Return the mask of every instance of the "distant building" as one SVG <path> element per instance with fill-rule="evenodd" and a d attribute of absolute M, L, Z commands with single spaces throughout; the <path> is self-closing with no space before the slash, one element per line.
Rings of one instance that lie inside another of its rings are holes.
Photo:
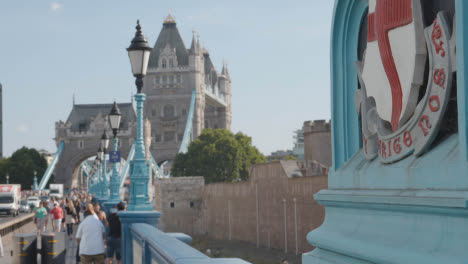
<path fill-rule="evenodd" d="M 283 160 L 288 156 L 293 156 L 293 152 L 290 150 L 277 150 L 279 151 L 272 152 L 270 156 L 267 157 L 267 161 L 270 162 L 274 161 Z"/>
<path fill-rule="evenodd" d="M 331 165 L 331 127 L 330 122 L 326 122 L 325 120 L 316 120 L 314 121 L 308 121 L 304 122 L 303 129 L 304 155 L 304 168 L 306 176 L 323 175 L 323 170 L 327 170 Z"/>
<path fill-rule="evenodd" d="M 193 117 L 193 131 L 192 138 L 198 137 L 204 128 L 224 128 L 230 130 L 232 117 L 231 102 L 231 78 L 227 66 L 224 62 L 220 72 L 216 70 L 208 51 L 201 42 L 198 36 L 193 31 L 191 46 L 187 48 L 178 30 L 175 19 L 169 14 L 165 19 L 149 59 L 147 76 L 145 77 L 143 91 L 147 97 L 144 116 L 151 122 L 151 143 L 150 150 L 154 157 L 159 163 L 168 160 L 173 160 L 180 147 L 186 127 L 187 119 L 189 115 L 189 108 L 193 89 L 196 93 L 195 106 Z"/>
<path fill-rule="evenodd" d="M 294 137 L 293 135 L 294 142 L 293 151 L 292 149 L 293 156 L 294 156 L 299 160 L 303 160 L 304 158 L 304 131 L 305 130 L 302 129 L 294 131 Z"/>
<path fill-rule="evenodd" d="M 43 149 L 39 149 L 38 151 L 41 155 L 42 156 L 46 159 L 48 166 L 52 162 L 53 158 L 53 156 L 54 154 L 47 151 L 48 150 Z"/>

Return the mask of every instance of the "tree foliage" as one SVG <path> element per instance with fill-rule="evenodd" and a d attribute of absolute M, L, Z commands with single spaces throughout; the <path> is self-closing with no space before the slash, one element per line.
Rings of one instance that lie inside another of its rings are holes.
<path fill-rule="evenodd" d="M 252 146 L 252 142 L 251 138 L 240 132 L 235 134 L 225 129 L 205 129 L 200 136 L 189 145 L 187 153 L 178 153 L 173 164 L 171 172 L 172 176 L 204 176 L 206 183 L 221 182 L 230 182 L 238 180 L 248 180 L 249 165 L 266 162 L 265 157 L 260 153 L 256 147 Z"/>
<path fill-rule="evenodd" d="M 34 172 L 35 170 L 37 172 L 38 184 L 40 181 L 44 173 L 47 168 L 47 161 L 37 150 L 32 148 L 22 147 L 14 152 L 9 158 L 3 158 L 0 162 L 0 183 L 2 184 L 6 183 L 6 175 L 9 174 L 9 183 L 14 184 L 21 184 L 21 189 L 30 189 L 33 184 Z"/>

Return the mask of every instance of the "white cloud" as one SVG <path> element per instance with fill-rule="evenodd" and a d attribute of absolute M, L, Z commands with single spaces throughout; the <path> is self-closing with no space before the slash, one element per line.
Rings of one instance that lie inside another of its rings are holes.
<path fill-rule="evenodd" d="M 24 133 L 28 132 L 29 129 L 28 128 L 26 125 L 19 125 L 16 127 L 16 131 Z"/>
<path fill-rule="evenodd" d="M 62 5 L 61 4 L 57 2 L 54 2 L 50 4 L 50 6 L 51 10 L 55 12 L 56 11 L 57 11 L 62 8 Z"/>

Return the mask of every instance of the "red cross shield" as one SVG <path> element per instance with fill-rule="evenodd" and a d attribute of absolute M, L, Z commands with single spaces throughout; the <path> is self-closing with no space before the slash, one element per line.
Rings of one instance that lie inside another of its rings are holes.
<path fill-rule="evenodd" d="M 420 86 L 423 84 L 426 50 L 423 28 L 420 0 L 369 0 L 367 46 L 363 60 L 362 79 L 365 85 L 368 97 L 374 97 L 378 114 L 380 118 L 390 123 L 394 132 L 412 116 L 416 108 Z"/>

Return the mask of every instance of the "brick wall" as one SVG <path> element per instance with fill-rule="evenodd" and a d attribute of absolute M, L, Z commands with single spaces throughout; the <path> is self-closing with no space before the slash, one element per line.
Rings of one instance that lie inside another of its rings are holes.
<path fill-rule="evenodd" d="M 202 220 L 203 228 L 207 235 L 218 239 L 247 241 L 265 247 L 283 249 L 287 248 L 288 252 L 296 252 L 296 245 L 298 253 L 310 251 L 312 247 L 307 243 L 306 238 L 307 233 L 321 225 L 324 218 L 324 208 L 313 199 L 313 195 L 320 190 L 327 188 L 327 176 L 288 178 L 285 174 L 280 162 L 256 165 L 251 168 L 251 178 L 249 182 L 235 183 L 222 183 L 206 185 L 203 195 Z M 296 227 L 297 229 L 297 244 L 296 241 Z"/>
<path fill-rule="evenodd" d="M 253 165 L 250 170 L 250 178 L 249 182 L 229 183 L 221 183 L 204 185 L 203 177 L 179 177 L 167 179 L 157 180 L 155 184 L 156 192 L 156 209 L 162 212 L 159 228 L 167 232 L 182 232 L 192 235 L 204 234 L 217 239 L 246 241 L 254 244 L 258 243 L 261 247 L 285 249 L 287 243 L 287 252 L 296 253 L 296 244 L 298 253 L 310 251 L 312 247 L 307 243 L 306 238 L 307 233 L 321 225 L 324 218 L 324 209 L 313 200 L 313 195 L 320 190 L 327 188 L 327 176 L 301 177 L 289 178 L 280 162 Z M 297 229 L 297 245 L 296 242 L 296 227 Z"/>

